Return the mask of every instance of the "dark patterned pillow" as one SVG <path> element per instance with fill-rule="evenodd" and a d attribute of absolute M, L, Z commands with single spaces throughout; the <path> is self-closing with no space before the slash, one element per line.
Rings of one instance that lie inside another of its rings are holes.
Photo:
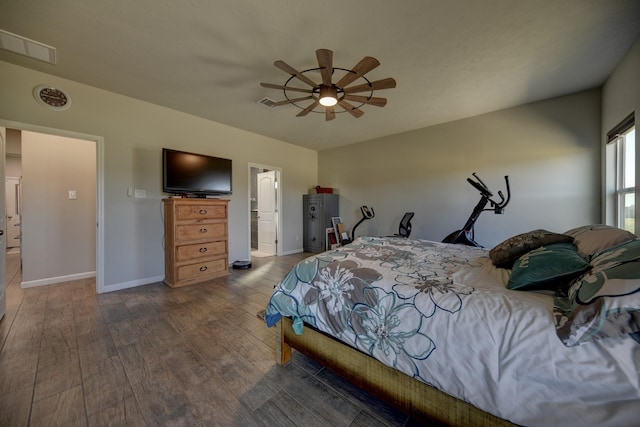
<path fill-rule="evenodd" d="M 591 261 L 592 269 L 572 285 L 566 294 L 557 294 L 554 298 L 554 319 L 558 336 L 566 346 L 573 346 L 590 341 L 640 332 L 640 240 L 632 240 L 600 252 Z"/>
<path fill-rule="evenodd" d="M 511 268 L 516 260 L 530 251 L 539 247 L 555 243 L 570 243 L 574 240 L 572 236 L 556 233 L 541 229 L 539 229 L 514 236 L 502 242 L 490 250 L 489 255 L 494 265 L 503 268 Z"/>
<path fill-rule="evenodd" d="M 636 239 L 638 237 L 628 231 L 607 225 L 599 224 L 594 225 L 588 225 L 579 227 L 566 231 L 564 234 L 572 236 L 581 256 L 589 259 L 598 253 L 611 247 L 630 240 Z"/>
<path fill-rule="evenodd" d="M 578 254 L 575 246 L 571 243 L 556 243 L 537 248 L 520 257 L 515 263 L 507 285 L 507 289 L 518 290 L 549 290 L 566 289 L 574 278 L 583 273 L 590 268 L 590 264 Z"/>

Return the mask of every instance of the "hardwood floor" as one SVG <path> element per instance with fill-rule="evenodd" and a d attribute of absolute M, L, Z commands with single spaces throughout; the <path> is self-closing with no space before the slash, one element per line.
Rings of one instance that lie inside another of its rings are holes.
<path fill-rule="evenodd" d="M 253 259 L 253 268 L 246 270 L 232 270 L 230 277 L 174 290 L 160 283 L 96 296 L 94 280 L 84 280 L 28 289 L 20 289 L 19 255 L 7 254 L 7 314 L 0 324 L 0 426 L 405 426 L 418 424 L 299 353 L 295 352 L 292 362 L 284 366 L 275 365 L 275 331 L 267 327 L 255 314 L 265 307 L 273 287 L 304 254 Z"/>

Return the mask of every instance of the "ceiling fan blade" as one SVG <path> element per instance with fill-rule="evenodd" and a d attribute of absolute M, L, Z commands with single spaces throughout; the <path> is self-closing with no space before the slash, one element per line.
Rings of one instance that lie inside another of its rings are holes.
<path fill-rule="evenodd" d="M 291 75 L 296 77 L 303 82 L 313 87 L 317 87 L 317 84 L 307 77 L 295 69 L 284 62 L 284 61 L 279 60 L 274 62 L 274 65 L 278 68 L 286 72 Z"/>
<path fill-rule="evenodd" d="M 261 86 L 267 88 L 276 89 L 280 89 L 294 91 L 308 93 L 314 92 L 310 89 L 292 87 L 267 83 L 260 83 Z"/>
<path fill-rule="evenodd" d="M 378 80 L 370 83 L 367 83 L 343 89 L 345 93 L 352 93 L 368 91 L 373 90 L 379 90 L 392 88 L 396 88 L 396 81 L 392 78 L 384 78 L 386 79 Z"/>
<path fill-rule="evenodd" d="M 387 98 L 373 97 L 368 97 L 364 96 L 347 94 L 344 99 L 359 102 L 365 104 L 381 107 L 385 106 L 387 102 Z"/>
<path fill-rule="evenodd" d="M 325 120 L 328 121 L 335 119 L 335 112 L 334 107 L 326 107 L 325 114 Z"/>
<path fill-rule="evenodd" d="M 349 84 L 375 68 L 380 65 L 380 62 L 375 58 L 367 56 L 363 58 L 360 62 L 353 67 L 351 71 L 343 76 L 336 84 L 336 87 L 343 88 Z"/>
<path fill-rule="evenodd" d="M 279 106 L 302 101 L 310 99 L 313 99 L 313 96 L 310 95 L 310 96 L 298 98 L 284 100 L 273 103 L 272 106 Z"/>
<path fill-rule="evenodd" d="M 331 81 L 333 70 L 333 51 L 326 49 L 316 49 L 316 54 L 319 66 L 321 69 L 322 81 L 324 85 L 329 86 L 331 85 Z"/>
<path fill-rule="evenodd" d="M 364 113 L 363 111 L 357 108 L 351 104 L 343 100 L 338 102 L 339 105 L 353 116 L 357 118 L 361 117 Z"/>
<path fill-rule="evenodd" d="M 319 105 L 319 101 L 315 100 L 317 101 L 315 101 L 303 110 L 296 115 L 299 117 L 305 116 L 316 107 Z"/>

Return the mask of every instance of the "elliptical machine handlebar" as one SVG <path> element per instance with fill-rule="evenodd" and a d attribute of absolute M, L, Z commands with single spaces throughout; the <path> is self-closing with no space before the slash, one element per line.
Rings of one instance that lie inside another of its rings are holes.
<path fill-rule="evenodd" d="M 365 219 L 370 219 L 374 217 L 375 215 L 375 213 L 373 207 L 369 208 L 366 206 L 361 206 L 361 212 L 362 214 Z"/>
<path fill-rule="evenodd" d="M 498 194 L 500 198 L 500 203 L 490 200 L 492 204 L 495 214 L 502 214 L 505 207 L 506 207 L 510 200 L 511 195 L 510 191 L 509 176 L 504 177 L 505 181 L 507 194 L 506 201 L 502 192 L 498 190 Z"/>
<path fill-rule="evenodd" d="M 471 179 L 472 178 L 467 178 L 467 182 L 469 183 L 475 188 L 485 197 L 489 198 L 493 196 L 493 195 L 482 181 L 477 182 Z"/>
<path fill-rule="evenodd" d="M 467 178 L 468 183 L 478 190 L 481 194 L 482 198 L 486 199 L 491 205 L 491 209 L 484 209 L 487 210 L 493 210 L 497 214 L 502 214 L 504 209 L 510 200 L 510 190 L 509 177 L 507 176 L 504 177 L 506 186 L 507 195 L 506 200 L 502 191 L 498 191 L 498 195 L 500 199 L 499 202 L 492 199 L 493 194 L 486 185 L 479 177 L 476 173 L 471 174 L 478 180 L 476 181 L 470 178 Z"/>
<path fill-rule="evenodd" d="M 483 188 L 484 188 L 490 193 L 488 186 L 487 186 L 475 172 L 473 172 L 472 175 L 477 179 L 478 183 L 480 183 Z"/>

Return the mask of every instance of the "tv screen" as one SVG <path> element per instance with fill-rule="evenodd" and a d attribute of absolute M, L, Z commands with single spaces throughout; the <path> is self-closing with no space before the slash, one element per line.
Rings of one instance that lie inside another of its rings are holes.
<path fill-rule="evenodd" d="M 193 195 L 205 196 L 210 195 L 232 195 L 232 160 L 207 155 L 191 153 L 171 149 L 163 148 L 163 191 L 170 194 Z"/>

